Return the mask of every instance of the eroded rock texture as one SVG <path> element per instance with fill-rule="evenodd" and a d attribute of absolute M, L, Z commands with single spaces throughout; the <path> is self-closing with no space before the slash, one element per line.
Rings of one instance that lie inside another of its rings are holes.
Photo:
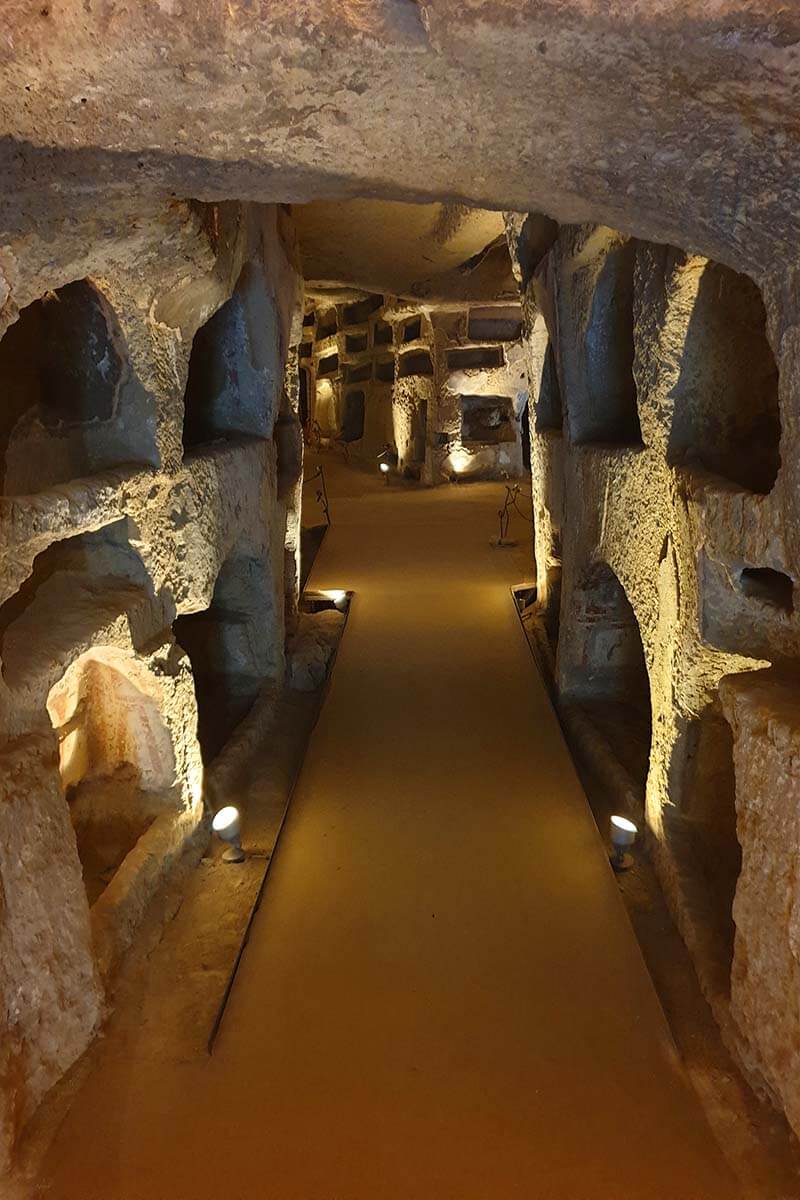
<path fill-rule="evenodd" d="M 309 336 L 297 386 L 283 366 L 301 336 L 297 273 L 283 203 L 319 199 L 443 202 L 434 243 L 461 246 L 464 202 L 530 215 L 509 220 L 525 316 L 539 604 L 561 695 L 596 723 L 640 790 L 667 892 L 717 1016 L 744 1063 L 800 1127 L 794 1049 L 798 1036 L 793 864 L 796 859 L 794 717 L 785 686 L 766 667 L 792 672 L 800 652 L 794 585 L 800 571 L 798 456 L 798 142 L 796 125 L 800 18 L 786 3 L 464 0 L 87 3 L 6 1 L 1 32 L 0 324 L 2 573 L 0 719 L 5 765 L 0 827 L 2 1050 L 0 1116 L 5 1147 L 43 1093 L 86 1045 L 102 1010 L 102 982 L 135 925 L 143 897 L 200 820 L 201 749 L 208 759 L 266 680 L 283 670 L 283 617 L 295 620 L 300 456 L 297 411 L 367 455 L 392 442 L 400 461 L 433 482 L 466 467 L 512 475 L 521 465 L 523 392 L 512 339 L 503 338 L 503 364 L 450 359 L 496 341 L 468 329 L 486 295 L 468 292 L 460 258 L 433 283 L 417 244 L 402 275 L 413 300 Z M 360 292 L 399 293 L 367 265 L 346 280 Z M 342 255 L 317 262 L 322 282 L 342 281 Z M 115 818 L 106 848 L 94 836 L 104 810 Z M 94 903 L 79 886 L 82 853 Z M 142 888 L 125 885 L 127 864 Z"/>
<path fill-rule="evenodd" d="M 335 446 L 375 466 L 379 458 L 409 477 L 436 484 L 448 479 L 515 478 L 523 474 L 523 450 L 527 461 L 527 387 L 519 305 L 508 300 L 470 305 L 443 302 L 423 305 L 396 297 L 355 292 L 347 302 L 334 303 L 321 292 L 311 301 L 305 318 L 300 363 L 304 418 L 311 442 Z"/>
<path fill-rule="evenodd" d="M 298 9 L 294 0 L 248 5 L 221 2 L 84 5 L 83 0 L 63 0 L 38 6 L 14 0 L 4 11 L 2 126 L 9 136 L 2 163 L 8 191 L 45 210 L 73 190 L 103 195 L 109 187 L 215 199 L 230 197 L 288 200 L 371 194 L 397 199 L 460 198 L 489 207 L 544 211 L 564 221 L 599 220 L 649 238 L 701 251 L 730 265 L 766 269 L 799 241 L 796 193 L 798 149 L 794 131 L 800 18 L 778 0 L 744 3 L 671 0 L 634 8 L 624 0 L 548 0 L 547 4 L 509 0 L 314 0 Z"/>
<path fill-rule="evenodd" d="M 798 1035 L 796 898 L 793 865 L 798 852 L 795 743 L 800 729 L 792 679 L 799 651 L 795 585 L 800 569 L 796 532 L 798 367 L 796 295 L 760 274 L 748 275 L 673 246 L 634 239 L 601 225 L 561 226 L 556 235 L 535 216 L 508 218 L 508 230 L 522 288 L 531 402 L 531 451 L 539 610 L 543 640 L 562 705 L 577 706 L 624 768 L 640 803 L 633 815 L 646 819 L 667 895 L 723 1034 L 757 1087 L 767 1091 L 798 1128 L 796 1043 Z"/>
<path fill-rule="evenodd" d="M 291 229 L 280 209 L 255 205 L 174 204 L 108 214 L 103 224 L 76 225 L 57 250 L 33 229 L 12 245 L 11 261 L 36 265 L 4 312 L 6 323 L 0 346 L 0 386 L 4 395 L 1 462 L 0 753 L 0 1006 L 2 1159 L 44 1093 L 85 1049 L 104 1012 L 104 988 L 160 883 L 197 830 L 203 815 L 203 768 L 265 685 L 283 675 L 285 613 L 296 610 L 299 488 L 297 389 L 283 385 L 288 348 L 299 336 L 302 294 Z"/>

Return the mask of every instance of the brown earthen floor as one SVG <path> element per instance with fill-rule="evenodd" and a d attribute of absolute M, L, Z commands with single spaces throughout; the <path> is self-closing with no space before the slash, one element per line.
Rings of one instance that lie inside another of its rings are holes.
<path fill-rule="evenodd" d="M 107 1057 L 81 1087 L 45 1162 L 45 1195 L 54 1200 L 548 1200 L 732 1200 L 737 1191 L 683 1074 L 598 835 L 507 590 L 525 571 L 521 556 L 488 548 L 502 489 L 491 485 L 399 492 L 337 467 L 331 473 L 335 522 L 314 568 L 314 586 L 354 588 L 356 595 L 325 708 L 313 738 L 213 1058 L 171 1062 L 144 1053 Z"/>

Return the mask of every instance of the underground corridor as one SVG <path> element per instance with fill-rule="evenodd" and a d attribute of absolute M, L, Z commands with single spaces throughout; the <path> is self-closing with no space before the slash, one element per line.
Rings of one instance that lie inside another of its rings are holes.
<path fill-rule="evenodd" d="M 668 0 L 654 10 L 583 0 L 370 0 L 134 6 L 60 1 L 9 7 L 0 53 L 0 395 L 0 1196 L 15 1200 L 482 1200 L 531 1195 L 573 1200 L 800 1200 L 800 618 L 793 588 L 800 575 L 800 407 L 796 94 L 800 24 L 785 4 L 724 0 L 711 10 Z"/>

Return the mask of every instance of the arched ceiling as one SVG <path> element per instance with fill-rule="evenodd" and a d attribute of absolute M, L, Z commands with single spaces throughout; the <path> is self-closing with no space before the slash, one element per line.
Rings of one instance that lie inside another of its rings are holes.
<path fill-rule="evenodd" d="M 139 195 L 300 201 L 354 198 L 468 202 L 484 208 L 544 211 L 561 220 L 594 219 L 655 240 L 674 242 L 758 273 L 800 245 L 797 181 L 800 176 L 800 9 L 781 0 L 316 0 L 104 0 L 50 0 L 45 4 L 5 0 L 0 38 L 1 229 L 23 230 L 27 223 Z"/>
<path fill-rule="evenodd" d="M 320 201 L 294 206 L 292 214 L 298 235 L 304 278 L 313 289 L 342 285 L 442 302 L 452 298 L 471 300 L 516 299 L 518 292 L 505 242 L 503 218 L 500 213 L 455 205 L 402 203 L 361 199 L 346 201 Z"/>

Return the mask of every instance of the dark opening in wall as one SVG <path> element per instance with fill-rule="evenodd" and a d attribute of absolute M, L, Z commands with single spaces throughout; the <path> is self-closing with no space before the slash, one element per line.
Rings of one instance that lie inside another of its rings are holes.
<path fill-rule="evenodd" d="M 519 306 L 487 307 L 470 309 L 468 321 L 468 336 L 471 341 L 514 341 L 520 339 L 522 332 L 522 315 Z"/>
<path fill-rule="evenodd" d="M 536 417 L 535 426 L 537 431 L 544 431 L 548 430 L 561 432 L 563 425 L 563 411 L 557 367 L 552 342 L 547 347 L 543 365 L 538 398 L 536 405 Z"/>
<path fill-rule="evenodd" d="M 129 363 L 124 335 L 109 302 L 87 279 L 66 285 L 25 307 L 0 341 L 0 392 L 4 401 L 0 418 L 0 476 L 5 494 L 25 494 L 123 464 L 159 465 L 155 439 L 155 403 L 136 378 Z"/>
<path fill-rule="evenodd" d="M 531 472 L 531 448 L 530 425 L 530 401 L 526 400 L 520 419 L 521 435 L 522 461 L 523 470 L 527 473 Z"/>
<path fill-rule="evenodd" d="M 159 814 L 178 808 L 175 758 L 171 735 L 159 709 L 159 684 L 142 663 L 115 647 L 101 647 L 82 654 L 50 691 L 47 702 L 48 713 L 59 738 L 59 763 L 61 779 L 74 830 L 88 904 L 92 906 L 109 884 L 132 849 Z"/>
<path fill-rule="evenodd" d="M 422 322 L 420 317 L 405 323 L 402 327 L 402 342 L 406 343 L 414 341 L 421 337 Z"/>
<path fill-rule="evenodd" d="M 631 240 L 609 252 L 597 280 L 584 339 L 585 395 L 570 405 L 568 418 L 574 443 L 593 443 L 640 446 L 642 442 L 637 403 L 637 392 L 633 369 L 634 361 L 634 279 L 637 243 Z"/>
<path fill-rule="evenodd" d="M 338 354 L 333 354 L 319 360 L 317 371 L 317 376 L 322 378 L 336 374 L 339 368 L 339 359 Z"/>
<path fill-rule="evenodd" d="M 766 315 L 759 289 L 750 278 L 711 261 L 703 270 L 685 342 L 679 378 L 673 390 L 673 417 L 668 449 L 669 461 L 677 466 L 699 466 L 750 491 L 765 494 L 771 490 L 779 468 L 780 418 L 778 398 L 778 371 L 766 334 Z"/>
<path fill-rule="evenodd" d="M 368 362 L 355 366 L 349 366 L 345 368 L 345 382 L 349 383 L 364 382 L 370 380 L 372 376 L 372 363 Z"/>
<path fill-rule="evenodd" d="M 341 439 L 346 442 L 352 442 L 360 440 L 363 436 L 365 415 L 365 394 L 362 390 L 347 391 L 345 398 L 341 433 Z"/>
<path fill-rule="evenodd" d="M 582 705 L 634 780 L 644 789 L 648 772 L 651 735 L 651 706 L 649 680 L 642 641 L 635 613 L 618 578 L 606 563 L 598 563 L 591 568 L 573 597 L 574 613 L 568 643 L 562 633 L 559 650 L 563 693 Z"/>
<path fill-rule="evenodd" d="M 377 321 L 374 327 L 373 334 L 373 346 L 392 345 L 393 333 L 391 325 L 383 321 Z"/>
<path fill-rule="evenodd" d="M 547 598 L 544 613 L 544 620 L 545 632 L 554 655 L 557 651 L 559 638 L 562 571 L 561 562 L 548 564 L 547 571 Z"/>
<path fill-rule="evenodd" d="M 346 352 L 350 354 L 359 353 L 367 349 L 368 341 L 367 334 L 359 335 L 347 335 L 345 339 Z"/>
<path fill-rule="evenodd" d="M 372 313 L 381 308 L 383 303 L 383 295 L 371 295 L 362 300 L 346 306 L 343 311 L 344 322 L 345 326 L 360 325 L 366 323 Z"/>
<path fill-rule="evenodd" d="M 461 395 L 460 400 L 462 419 L 461 435 L 463 443 L 497 444 L 516 441 L 516 435 L 513 423 L 513 406 L 510 398 L 501 396 Z"/>
<path fill-rule="evenodd" d="M 301 367 L 299 371 L 299 416 L 301 424 L 305 426 L 309 419 L 309 371 L 305 368 Z"/>
<path fill-rule="evenodd" d="M 794 581 L 785 573 L 769 568 L 744 568 L 739 573 L 738 582 L 741 592 L 748 597 L 791 614 L 794 608 L 793 593 Z"/>
<path fill-rule="evenodd" d="M 276 674 L 280 660 L 275 607 L 268 569 L 263 558 L 237 551 L 227 559 L 218 576 L 209 608 L 204 611 L 178 617 L 172 625 L 176 639 L 189 656 L 193 670 L 198 711 L 198 734 L 204 761 L 209 762 L 219 751 L 251 707 L 265 681 Z"/>
<path fill-rule="evenodd" d="M 337 313 L 335 309 L 330 309 L 319 316 L 316 331 L 316 340 L 320 341 L 334 335 L 337 331 Z"/>
<path fill-rule="evenodd" d="M 667 832 L 688 906 L 693 916 L 700 945 L 697 967 L 714 993 L 729 991 L 735 932 L 732 909 L 736 886 L 741 869 L 741 849 L 737 834 L 733 733 L 716 700 L 691 722 L 685 736 L 685 758 L 679 788 L 679 804 L 668 811 Z"/>
<path fill-rule="evenodd" d="M 537 267 L 557 238 L 559 227 L 555 221 L 541 213 L 529 213 L 521 229 L 517 245 L 517 253 L 521 271 L 523 288 L 528 285 Z"/>
<path fill-rule="evenodd" d="M 46 673 L 67 658 L 75 646 L 88 643 L 95 633 L 121 614 L 127 613 L 133 637 L 151 635 L 152 631 L 140 624 L 153 596 L 152 582 L 143 562 L 129 540 L 135 531 L 129 519 L 121 519 L 97 530 L 54 542 L 34 558 L 31 573 L 13 596 L 0 606 L 0 654 L 4 678 L 12 689 L 39 672 Z"/>
<path fill-rule="evenodd" d="M 299 349 L 299 358 L 310 358 L 312 351 L 312 343 L 308 341 L 300 342 Z"/>
<path fill-rule="evenodd" d="M 250 262 L 243 268 L 231 297 L 197 332 L 193 340 L 184 403 L 183 445 L 187 449 L 217 440 L 240 436 L 271 437 L 282 378 L 279 323 L 274 300 L 269 291 L 260 266 Z"/>
<path fill-rule="evenodd" d="M 500 367 L 505 363 L 502 347 L 477 347 L 475 348 L 454 349 L 447 351 L 447 367 L 452 370 L 485 369 Z"/>
<path fill-rule="evenodd" d="M 433 365 L 430 355 L 423 351 L 404 354 L 399 358 L 398 367 L 398 378 L 405 378 L 411 376 L 433 376 Z"/>
<path fill-rule="evenodd" d="M 316 318 L 316 313 L 312 310 L 304 315 L 302 323 L 304 328 L 309 328 L 314 326 Z"/>
<path fill-rule="evenodd" d="M 395 366 L 393 357 L 376 361 L 375 366 L 375 381 L 393 383 L 394 379 Z"/>

